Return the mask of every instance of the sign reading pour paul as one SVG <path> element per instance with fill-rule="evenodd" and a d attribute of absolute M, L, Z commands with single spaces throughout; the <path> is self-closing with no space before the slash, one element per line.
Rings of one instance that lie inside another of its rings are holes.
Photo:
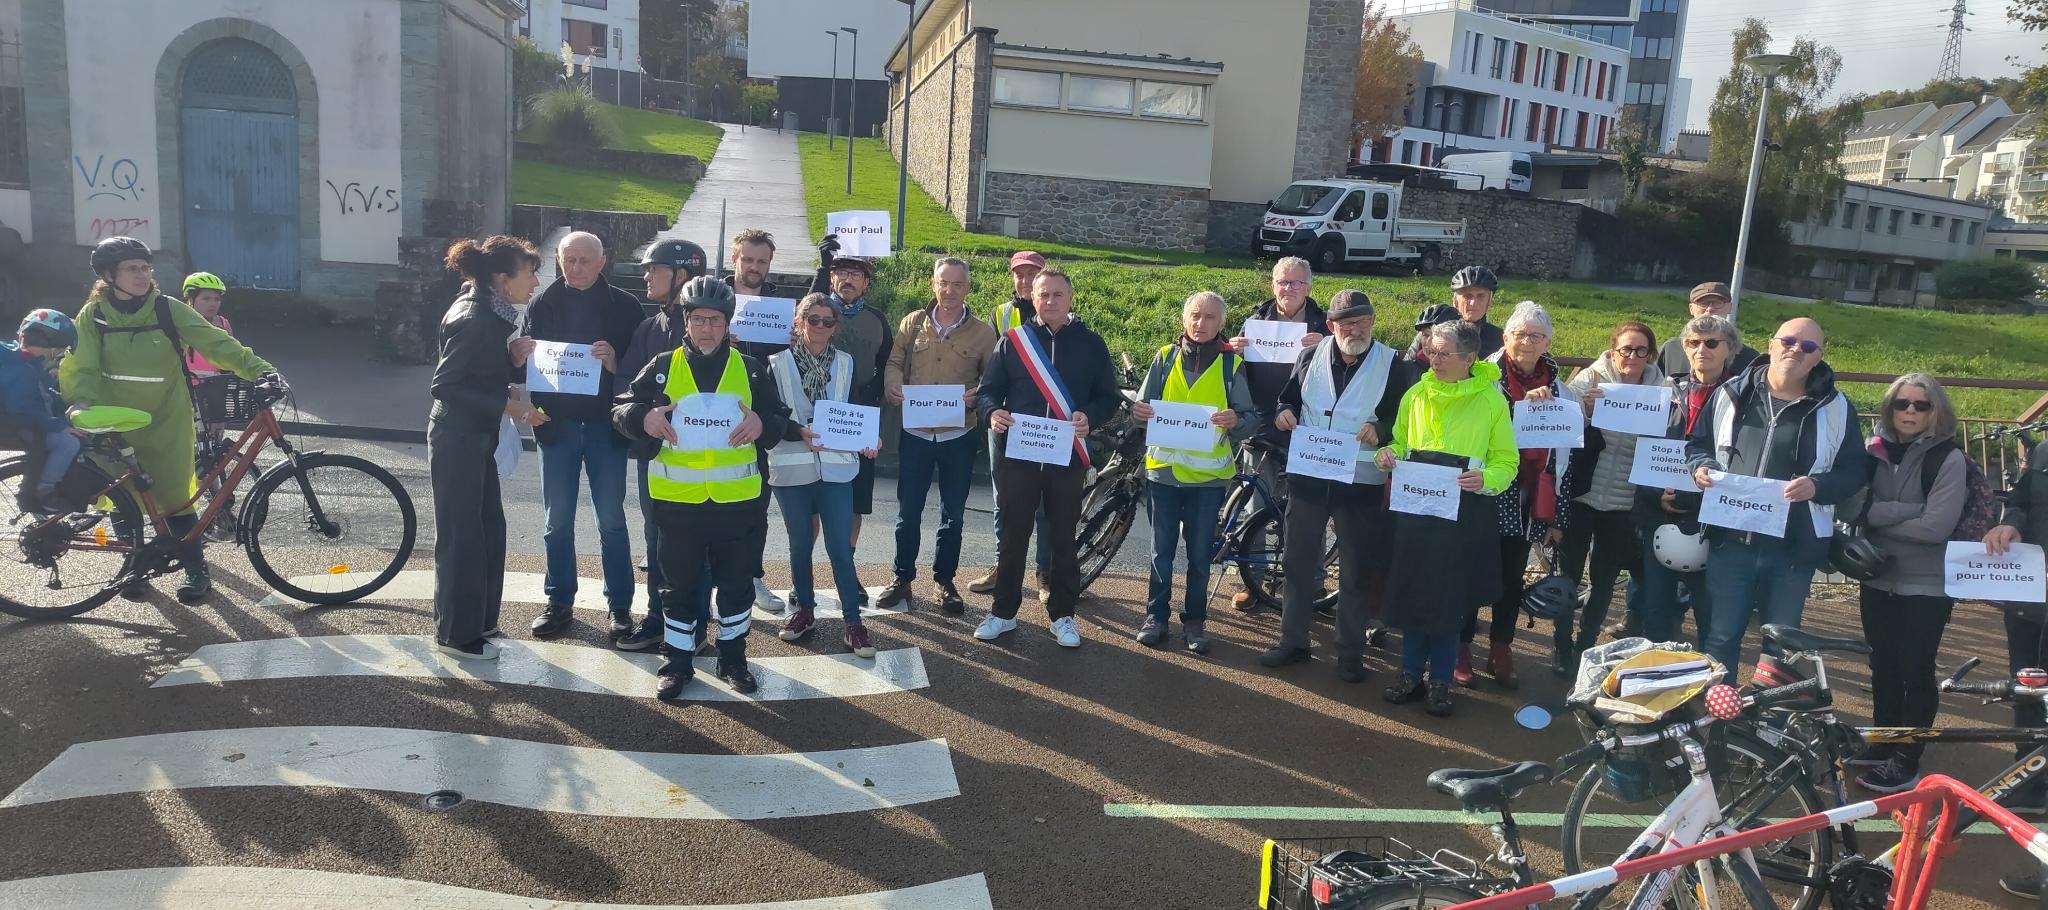
<path fill-rule="evenodd" d="M 961 384 L 915 384 L 903 386 L 904 399 L 901 425 L 907 429 L 952 429 L 966 426 L 965 386 Z"/>
<path fill-rule="evenodd" d="M 1154 410 L 1146 431 L 1148 444 L 1159 448 L 1195 451 L 1207 451 L 1216 447 L 1220 430 L 1210 419 L 1215 412 L 1214 408 L 1198 404 L 1155 400 L 1150 403 Z"/>
<path fill-rule="evenodd" d="M 891 221 L 890 212 L 875 210 L 870 211 L 846 211 L 827 213 L 827 230 L 839 239 L 839 254 L 850 257 L 873 258 L 890 256 Z"/>

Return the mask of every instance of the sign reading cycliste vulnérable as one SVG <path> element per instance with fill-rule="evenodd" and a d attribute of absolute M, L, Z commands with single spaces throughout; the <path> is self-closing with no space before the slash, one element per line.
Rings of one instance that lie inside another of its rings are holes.
<path fill-rule="evenodd" d="M 1518 448 L 1577 448 L 1584 445 L 1585 416 L 1579 404 L 1562 398 L 1541 401 L 1521 400 L 1512 404 L 1515 440 Z"/>
<path fill-rule="evenodd" d="M 594 396 L 599 393 L 603 366 L 592 353 L 592 345 L 565 342 L 537 341 L 527 361 L 527 384 L 529 392 L 544 392 L 572 395 Z"/>
<path fill-rule="evenodd" d="M 1356 462 L 1361 457 L 1370 457 L 1361 454 L 1359 442 L 1354 434 L 1337 432 L 1298 424 L 1290 434 L 1288 459 L 1286 471 L 1289 474 L 1353 484 L 1356 476 Z"/>

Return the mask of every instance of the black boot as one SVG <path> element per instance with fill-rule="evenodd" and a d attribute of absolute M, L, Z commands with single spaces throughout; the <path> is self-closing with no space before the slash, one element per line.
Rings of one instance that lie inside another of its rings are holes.
<path fill-rule="evenodd" d="M 744 695 L 752 694 L 759 689 L 757 680 L 748 667 L 746 660 L 745 637 L 717 641 L 719 655 L 718 676 L 729 683 L 735 692 Z"/>

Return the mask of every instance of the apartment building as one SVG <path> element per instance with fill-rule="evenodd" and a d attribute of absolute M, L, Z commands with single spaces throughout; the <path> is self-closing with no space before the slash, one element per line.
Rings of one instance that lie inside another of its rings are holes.
<path fill-rule="evenodd" d="M 1872 111 L 1847 135 L 1841 162 L 1848 180 L 1982 202 L 2018 223 L 2048 223 L 2048 145 L 2038 144 L 2033 136 L 2039 115 L 2013 111 L 2005 101 L 1992 95 L 1976 101 L 1941 105 L 1925 102 Z"/>
<path fill-rule="evenodd" d="M 1930 303 L 1934 295 L 1933 270 L 1946 261 L 1984 256 L 1986 234 L 1997 213 L 1989 204 L 1953 199 L 1939 192 L 1921 192 L 1901 187 L 1848 182 L 1839 197 L 1815 208 L 1805 221 L 1786 225 L 1795 252 L 1813 261 L 1808 277 L 1832 284 L 1843 302 L 1915 305 Z"/>
<path fill-rule="evenodd" d="M 550 54 L 572 53 L 579 68 L 589 66 L 592 92 L 602 100 L 632 107 L 642 106 L 642 72 L 640 64 L 640 0 L 514 0 L 526 9 L 518 22 L 519 33 Z"/>

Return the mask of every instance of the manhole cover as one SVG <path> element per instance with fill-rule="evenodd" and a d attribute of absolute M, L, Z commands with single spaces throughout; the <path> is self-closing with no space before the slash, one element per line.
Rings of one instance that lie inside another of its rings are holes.
<path fill-rule="evenodd" d="M 465 798 L 459 791 L 451 790 L 439 790 L 426 795 L 423 801 L 423 806 L 429 810 L 444 811 L 455 807 L 463 802 Z"/>

